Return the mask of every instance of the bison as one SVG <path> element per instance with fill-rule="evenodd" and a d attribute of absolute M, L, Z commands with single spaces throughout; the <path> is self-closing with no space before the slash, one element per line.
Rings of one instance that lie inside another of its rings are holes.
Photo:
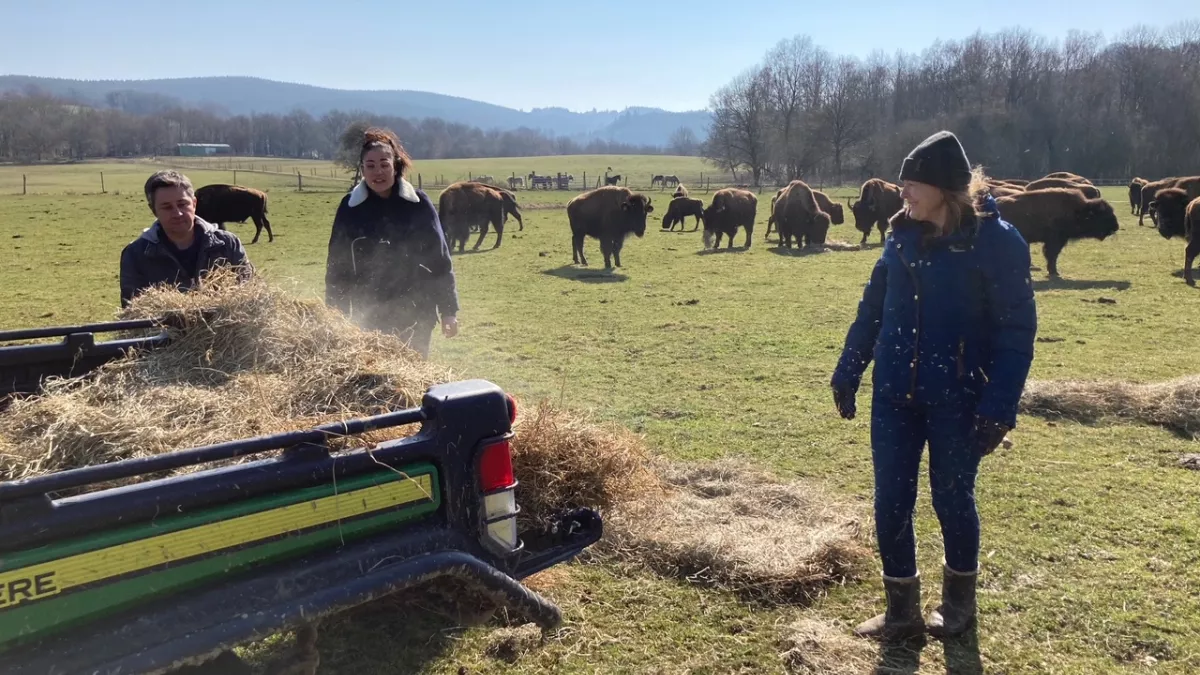
<path fill-rule="evenodd" d="M 457 245 L 460 253 L 463 252 L 473 225 L 479 225 L 479 236 L 472 249 L 477 251 L 488 232 L 489 224 L 496 229 L 497 239 L 493 248 L 498 248 L 502 243 L 504 225 L 508 215 L 514 216 L 523 230 L 523 223 L 515 197 L 511 192 L 477 182 L 466 181 L 453 184 L 445 189 L 439 197 L 438 214 L 451 250 Z"/>
<path fill-rule="evenodd" d="M 1178 188 L 1183 189 L 1193 198 L 1200 196 L 1200 175 L 1191 177 L 1171 177 L 1148 183 L 1142 187 L 1140 202 L 1141 202 L 1141 212 L 1139 216 L 1139 225 L 1143 224 L 1144 215 L 1150 215 L 1153 221 L 1156 217 L 1155 209 L 1151 207 L 1151 203 L 1155 200 L 1157 193 L 1161 190 L 1169 188 Z"/>
<path fill-rule="evenodd" d="M 726 188 L 715 192 L 711 205 L 703 211 L 704 232 L 703 236 L 705 248 L 719 249 L 722 235 L 727 235 L 729 242 L 727 248 L 732 248 L 738 227 L 744 227 L 746 234 L 745 248 L 751 247 L 751 240 L 757 209 L 757 197 L 751 191 L 735 188 Z"/>
<path fill-rule="evenodd" d="M 683 197 L 675 197 L 669 203 L 667 212 L 662 221 L 662 230 L 672 230 L 677 223 L 683 229 L 685 217 L 692 216 L 696 217 L 696 225 L 692 231 L 697 231 L 703 218 L 704 206 L 702 200 Z"/>
<path fill-rule="evenodd" d="M 992 179 L 992 183 L 998 183 L 1022 188 L 1029 184 L 1031 181 L 1024 179 Z"/>
<path fill-rule="evenodd" d="M 882 243 L 885 239 L 890 217 L 904 208 L 900 187 L 878 178 L 874 178 L 865 182 L 861 187 L 859 200 L 851 203 L 848 197 L 847 201 L 856 220 L 855 227 L 863 234 L 861 244 L 865 245 L 873 228 L 878 228 Z"/>
<path fill-rule="evenodd" d="M 777 194 L 773 209 L 773 219 L 779 233 L 781 247 L 791 249 L 793 236 L 798 246 L 805 247 L 818 247 L 824 245 L 827 232 L 831 222 L 830 215 L 820 208 L 813 192 L 809 186 L 800 180 L 794 180 Z"/>
<path fill-rule="evenodd" d="M 256 243 L 265 227 L 269 237 L 269 242 L 273 242 L 273 234 L 270 223 L 267 217 L 268 211 L 267 195 L 258 190 L 241 186 L 225 184 L 210 184 L 195 190 L 196 206 L 196 216 L 223 229 L 226 222 L 244 223 L 249 218 L 255 223 L 256 233 L 250 244 Z"/>
<path fill-rule="evenodd" d="M 1046 175 L 1044 178 L 1049 179 L 1063 179 L 1086 185 L 1094 185 L 1088 178 L 1069 172 L 1054 172 Z"/>
<path fill-rule="evenodd" d="M 1157 214 L 1157 229 L 1164 238 L 1183 237 L 1186 241 L 1184 274 L 1187 285 L 1195 286 L 1192 268 L 1195 259 L 1200 252 L 1200 197 L 1193 198 L 1182 188 L 1168 188 L 1159 191 L 1153 203 Z"/>
<path fill-rule="evenodd" d="M 673 193 L 672 198 L 688 197 L 689 195 L 688 191 L 684 185 L 679 184 Z"/>
<path fill-rule="evenodd" d="M 1025 191 L 1023 188 L 1005 184 L 990 183 L 989 186 L 989 193 L 995 198 L 1011 196 L 1021 193 Z"/>
<path fill-rule="evenodd" d="M 647 215 L 653 211 L 651 200 L 647 195 L 634 193 L 627 188 L 615 186 L 605 186 L 584 193 L 572 199 L 567 205 L 567 213 L 572 233 L 573 245 L 573 261 L 578 264 L 587 265 L 583 247 L 586 237 L 599 239 L 602 253 L 605 259 L 605 269 L 611 269 L 613 260 L 620 267 L 620 251 L 627 236 L 633 234 L 640 238 L 644 235 Z"/>
<path fill-rule="evenodd" d="M 1129 187 L 1129 198 L 1131 211 L 1132 215 L 1140 215 L 1141 209 L 1141 190 L 1148 182 L 1147 180 L 1139 177 L 1136 177 L 1131 180 Z"/>
<path fill-rule="evenodd" d="M 1112 206 L 1103 199 L 1089 199 L 1076 188 L 1048 188 L 997 199 L 997 205 L 1002 218 L 1015 226 L 1028 243 L 1042 243 L 1050 277 L 1058 277 L 1057 258 L 1068 242 L 1086 238 L 1105 239 L 1118 231 L 1119 224 Z"/>
<path fill-rule="evenodd" d="M 1088 199 L 1098 199 L 1101 195 L 1099 189 L 1089 184 L 1080 183 L 1073 180 L 1055 177 L 1057 178 L 1045 178 L 1029 183 L 1025 188 L 1026 191 L 1034 191 L 1059 188 L 1074 189 L 1080 190 Z"/>
<path fill-rule="evenodd" d="M 819 209 L 829 215 L 833 225 L 839 225 L 844 223 L 844 212 L 842 204 L 833 201 L 824 193 L 820 191 L 814 190 L 813 194 Z"/>

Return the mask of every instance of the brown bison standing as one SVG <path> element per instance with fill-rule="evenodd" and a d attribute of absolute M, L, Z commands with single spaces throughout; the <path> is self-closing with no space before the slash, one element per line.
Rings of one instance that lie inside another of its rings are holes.
<path fill-rule="evenodd" d="M 1054 172 L 1046 175 L 1044 178 L 1049 179 L 1063 179 L 1087 185 L 1094 185 L 1088 178 L 1069 172 Z"/>
<path fill-rule="evenodd" d="M 1169 188 L 1158 191 L 1154 204 L 1158 219 L 1157 226 L 1159 233 L 1165 238 L 1184 237 L 1186 241 L 1184 276 L 1188 285 L 1195 285 L 1192 269 L 1195 259 L 1200 253 L 1200 197 L 1191 198 L 1185 190 L 1178 188 Z"/>
<path fill-rule="evenodd" d="M 824 245 L 827 232 L 831 222 L 829 214 L 822 210 L 819 206 L 813 190 L 802 181 L 796 180 L 779 192 L 775 201 L 772 215 L 780 236 L 780 247 L 791 249 L 793 237 L 799 247 L 820 247 Z"/>
<path fill-rule="evenodd" d="M 241 186 L 225 184 L 210 184 L 195 190 L 196 206 L 196 215 L 207 222 L 214 224 L 223 230 L 225 222 L 236 222 L 243 223 L 249 218 L 255 223 L 256 233 L 250 244 L 256 243 L 265 227 L 269 237 L 269 242 L 273 242 L 273 233 L 267 216 L 268 210 L 266 194 L 258 190 Z"/>
<path fill-rule="evenodd" d="M 1139 226 L 1143 225 L 1145 216 L 1150 214 L 1152 221 L 1156 222 L 1156 217 L 1152 210 L 1150 205 L 1154 201 L 1156 193 L 1160 190 L 1175 187 L 1175 183 L 1180 179 L 1177 177 L 1168 177 L 1156 181 L 1152 181 L 1142 186 L 1140 197 L 1139 218 Z"/>
<path fill-rule="evenodd" d="M 640 238 L 644 236 L 647 215 L 653 211 L 650 197 L 642 194 L 635 194 L 627 188 L 615 186 L 605 186 L 582 194 L 572 199 L 567 205 L 567 213 L 572 232 L 573 248 L 573 261 L 578 264 L 587 265 L 583 250 L 585 239 L 590 236 L 599 240 L 602 253 L 605 259 L 605 269 L 611 269 L 613 260 L 620 267 L 620 251 L 627 236 L 633 234 Z"/>
<path fill-rule="evenodd" d="M 473 225 L 479 225 L 479 236 L 472 249 L 477 251 L 488 232 L 489 224 L 496 229 L 497 239 L 493 248 L 498 248 L 502 243 L 504 224 L 508 215 L 513 215 L 523 227 L 521 216 L 514 196 L 511 192 L 476 182 L 458 182 L 446 188 L 439 197 L 438 214 L 451 251 L 457 244 L 460 254 L 464 249 Z"/>
<path fill-rule="evenodd" d="M 667 212 L 662 221 L 662 230 L 672 230 L 677 223 L 683 229 L 685 217 L 692 216 L 696 218 L 695 226 L 692 231 L 699 229 L 703 217 L 704 207 L 702 200 L 685 197 L 676 197 L 669 203 Z"/>
<path fill-rule="evenodd" d="M 1057 258 L 1068 242 L 1085 238 L 1105 239 L 1118 231 L 1119 224 L 1112 206 L 1102 199 L 1087 199 L 1080 190 L 1069 188 L 1053 188 L 1027 192 L 997 200 L 1000 217 L 1017 228 L 1028 244 L 1044 242 L 1044 253 L 1050 277 L 1058 277 Z"/>
<path fill-rule="evenodd" d="M 1141 189 L 1149 182 L 1141 177 L 1136 177 L 1131 180 L 1129 187 L 1129 198 L 1132 215 L 1140 215 L 1141 209 Z"/>
<path fill-rule="evenodd" d="M 703 236 L 705 248 L 719 248 L 722 235 L 727 235 L 729 242 L 727 248 L 732 248 L 737 228 L 744 227 L 746 235 L 745 248 L 750 248 L 757 208 L 757 198 L 754 193 L 747 190 L 732 188 L 726 188 L 716 192 L 710 205 L 703 213 L 704 232 Z"/>
<path fill-rule="evenodd" d="M 1033 191 L 1058 188 L 1075 189 L 1080 191 L 1089 199 L 1096 199 L 1100 198 L 1101 194 L 1098 188 L 1086 183 L 1082 183 L 1069 179 L 1048 177 L 1029 183 L 1025 188 L 1026 191 Z"/>
<path fill-rule="evenodd" d="M 829 215 L 833 225 L 839 225 L 844 223 L 844 212 L 842 204 L 837 202 L 833 202 L 825 193 L 817 190 L 813 190 L 814 197 L 820 210 Z"/>
<path fill-rule="evenodd" d="M 855 226 L 863 235 L 861 244 L 865 245 L 873 228 L 877 228 L 880 234 L 881 242 L 885 241 L 889 218 L 904 208 L 900 187 L 878 178 L 874 178 L 865 182 L 861 187 L 859 200 L 852 203 L 848 202 L 856 220 Z"/>

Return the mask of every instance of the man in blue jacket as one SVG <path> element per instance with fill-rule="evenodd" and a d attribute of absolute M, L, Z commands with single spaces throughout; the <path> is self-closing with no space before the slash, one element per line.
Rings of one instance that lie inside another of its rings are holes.
<path fill-rule="evenodd" d="M 196 200 L 193 186 L 186 176 L 173 170 L 155 172 L 147 181 L 144 190 L 149 207 L 156 217 L 156 221 L 122 251 L 120 262 L 120 298 L 122 307 L 126 307 L 135 295 L 152 286 L 166 283 L 185 290 L 195 287 L 206 273 L 219 266 L 232 266 L 243 279 L 249 277 L 253 271 L 244 248 L 237 236 L 230 232 L 222 230 L 196 216 Z"/>
<path fill-rule="evenodd" d="M 891 218 L 892 229 L 864 293 L 832 381 L 835 403 L 843 418 L 855 417 L 855 395 L 867 365 L 874 359 L 871 440 L 875 480 L 875 518 L 888 610 L 860 625 L 855 632 L 868 638 L 903 639 L 928 631 L 937 638 L 963 634 L 975 622 L 980 526 L 973 488 L 980 459 L 994 450 L 1016 423 L 1017 406 L 1033 359 L 1037 320 L 1028 246 L 1016 229 L 1001 219 L 981 171 L 973 171 L 956 136 L 942 131 L 917 146 L 904 161 L 900 176 L 907 208 Z M 928 444 L 932 498 L 945 544 L 942 603 L 926 623 L 920 613 L 920 588 L 913 523 L 920 457 Z"/>

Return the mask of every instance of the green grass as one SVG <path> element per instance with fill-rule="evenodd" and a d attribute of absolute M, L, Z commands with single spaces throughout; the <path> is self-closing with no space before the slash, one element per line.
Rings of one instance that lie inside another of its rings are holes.
<path fill-rule="evenodd" d="M 851 423 L 834 415 L 827 383 L 877 250 L 805 256 L 778 256 L 763 239 L 769 190 L 760 195 L 758 228 L 750 251 L 702 255 L 699 233 L 662 234 L 653 220 L 644 238 L 627 241 L 621 271 L 605 275 L 596 241 L 586 243 L 592 269 L 573 267 L 565 215 L 560 208 L 528 209 L 524 233 L 510 228 L 500 249 L 455 257 L 462 304 L 460 336 L 451 341 L 435 336 L 433 357 L 467 376 L 482 376 L 526 397 L 548 396 L 643 432 L 654 450 L 675 458 L 743 457 L 786 476 L 815 477 L 868 508 L 871 492 L 867 410 Z M 979 648 L 988 673 L 1197 672 L 1200 668 L 1200 480 L 1172 464 L 1197 444 L 1147 426 L 1083 426 L 1022 417 L 1013 447 L 985 460 L 977 488 L 984 529 Z M 810 608 L 750 606 L 728 595 L 599 565 L 570 565 L 547 594 L 563 605 L 568 620 L 562 636 L 512 666 L 481 655 L 488 630 L 454 631 L 444 621 L 403 642 L 396 635 L 413 629 L 411 614 L 377 613 L 375 622 L 336 620 L 321 634 L 322 655 L 331 672 L 513 672 L 779 672 L 778 627 L 807 612 L 848 625 L 880 608 L 880 587 L 875 578 L 839 588 Z M 1200 293 L 1177 278 L 1184 247 L 1123 216 L 1121 233 L 1107 241 L 1071 244 L 1059 262 L 1067 281 L 1051 284 L 1037 271 L 1040 335 L 1065 341 L 1038 344 L 1032 378 L 1116 378 L 1148 382 L 1200 371 L 1200 351 L 1193 347 L 1200 316 Z M 128 194 L 0 196 L 0 240 L 14 248 L 0 270 L 0 326 L 17 327 L 106 319 L 116 311 L 118 252 L 152 220 L 137 190 Z M 338 193 L 308 194 L 277 188 L 270 207 L 278 239 L 249 247 L 250 258 L 269 276 L 305 295 L 320 296 L 328 232 Z M 921 567 L 928 576 L 927 604 L 935 602 L 941 546 L 924 479 L 918 521 Z M 942 647 L 934 641 L 923 651 L 921 672 L 945 672 Z M 82 172 L 60 178 L 66 190 L 88 192 Z M 555 192 L 520 199 L 560 205 L 571 195 Z M 1127 209 L 1121 188 L 1104 190 L 1119 212 Z M 833 238 L 857 240 L 850 224 L 832 228 Z M 0 185 L 10 185 L 14 170 L 0 168 Z M 247 241 L 252 227 L 232 225 Z"/>

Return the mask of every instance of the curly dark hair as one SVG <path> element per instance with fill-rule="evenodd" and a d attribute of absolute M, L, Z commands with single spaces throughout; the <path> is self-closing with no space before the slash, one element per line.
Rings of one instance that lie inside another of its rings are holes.
<path fill-rule="evenodd" d="M 389 129 L 376 127 L 365 130 L 360 153 L 360 163 L 369 151 L 375 149 L 389 149 L 394 158 L 395 170 L 397 177 L 405 177 L 412 165 L 411 157 L 407 154 L 395 133 Z"/>

